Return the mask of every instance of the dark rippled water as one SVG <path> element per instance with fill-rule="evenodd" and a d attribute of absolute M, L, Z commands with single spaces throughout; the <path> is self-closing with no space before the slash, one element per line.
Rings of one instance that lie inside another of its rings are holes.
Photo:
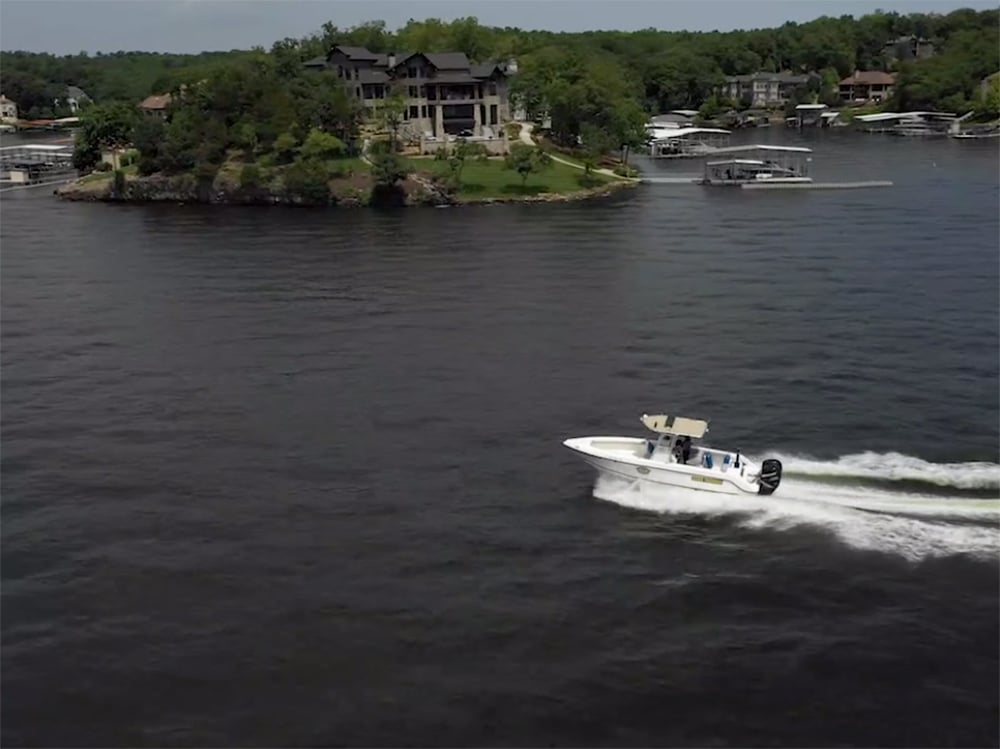
<path fill-rule="evenodd" d="M 2 196 L 2 739 L 6 746 L 284 745 L 998 746 L 998 283 L 998 181 L 996 145 L 832 136 L 815 143 L 818 178 L 893 178 L 889 190 L 755 194 L 655 184 L 606 203 L 393 212 L 217 209 L 64 204 L 37 189 Z M 714 441 L 785 459 L 786 483 L 768 502 L 631 494 L 602 485 L 559 444 L 566 436 L 640 432 L 639 413 L 662 410 L 712 418 Z M 691 171 L 691 163 L 649 166 L 665 174 Z"/>

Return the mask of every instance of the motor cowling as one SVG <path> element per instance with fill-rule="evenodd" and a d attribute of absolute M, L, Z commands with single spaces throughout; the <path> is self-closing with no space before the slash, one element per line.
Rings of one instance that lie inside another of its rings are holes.
<path fill-rule="evenodd" d="M 782 475 L 782 465 L 780 461 L 776 459 L 767 459 L 763 461 L 758 479 L 759 488 L 757 492 L 761 495 L 770 495 L 777 489 L 780 483 Z"/>

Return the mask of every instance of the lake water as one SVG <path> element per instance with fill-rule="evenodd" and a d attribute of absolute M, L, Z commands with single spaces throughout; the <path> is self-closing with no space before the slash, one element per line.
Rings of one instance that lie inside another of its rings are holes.
<path fill-rule="evenodd" d="M 42 189 L 5 193 L 0 201 L 2 293 L 2 738 L 5 746 L 547 745 L 998 746 L 1000 570 L 998 151 L 995 145 L 831 133 L 814 134 L 815 176 L 827 180 L 892 179 L 892 189 L 754 193 L 654 184 L 603 202 L 383 212 L 69 204 Z M 661 411 L 711 419 L 713 442 L 785 461 L 786 478 L 774 497 L 717 500 L 705 494 L 629 492 L 601 483 L 560 442 L 569 435 L 642 433 L 639 414 Z M 652 174 L 690 174 L 695 162 L 642 164 Z"/>

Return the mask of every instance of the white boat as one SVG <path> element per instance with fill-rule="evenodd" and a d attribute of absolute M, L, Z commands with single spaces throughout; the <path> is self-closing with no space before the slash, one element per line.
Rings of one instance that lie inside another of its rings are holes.
<path fill-rule="evenodd" d="M 563 444 L 580 455 L 600 473 L 625 480 L 729 494 L 750 494 L 771 495 L 781 482 L 782 466 L 777 459 L 766 459 L 759 466 L 736 451 L 728 451 L 705 446 L 694 447 L 690 440 L 700 440 L 708 430 L 708 423 L 702 420 L 658 414 L 641 416 L 643 424 L 658 436 L 654 439 L 616 436 L 577 437 L 565 440 Z"/>

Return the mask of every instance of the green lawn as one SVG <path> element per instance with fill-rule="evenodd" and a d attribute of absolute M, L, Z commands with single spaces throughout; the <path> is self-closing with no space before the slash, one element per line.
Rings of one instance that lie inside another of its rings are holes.
<path fill-rule="evenodd" d="M 563 194 L 578 192 L 583 189 L 580 182 L 584 174 L 582 170 L 556 162 L 541 173 L 529 175 L 523 187 L 520 174 L 505 168 L 504 159 L 491 159 L 485 162 L 473 161 L 467 163 L 462 172 L 459 196 L 467 198 L 491 198 L 548 193 Z M 448 163 L 428 158 L 413 158 L 405 160 L 409 169 L 438 174 L 448 174 Z M 595 184 L 610 182 L 613 178 L 594 174 Z"/>
<path fill-rule="evenodd" d="M 98 172 L 87 175 L 83 177 L 78 181 L 80 184 L 84 184 L 112 178 L 115 171 L 108 171 L 106 172 Z M 133 175 L 137 173 L 137 164 L 132 164 L 122 168 L 121 171 L 126 175 Z"/>
<path fill-rule="evenodd" d="M 367 174 L 370 170 L 370 166 L 359 157 L 354 157 L 352 158 L 338 159 L 332 162 L 334 164 L 342 168 L 349 168 L 353 174 Z"/>

